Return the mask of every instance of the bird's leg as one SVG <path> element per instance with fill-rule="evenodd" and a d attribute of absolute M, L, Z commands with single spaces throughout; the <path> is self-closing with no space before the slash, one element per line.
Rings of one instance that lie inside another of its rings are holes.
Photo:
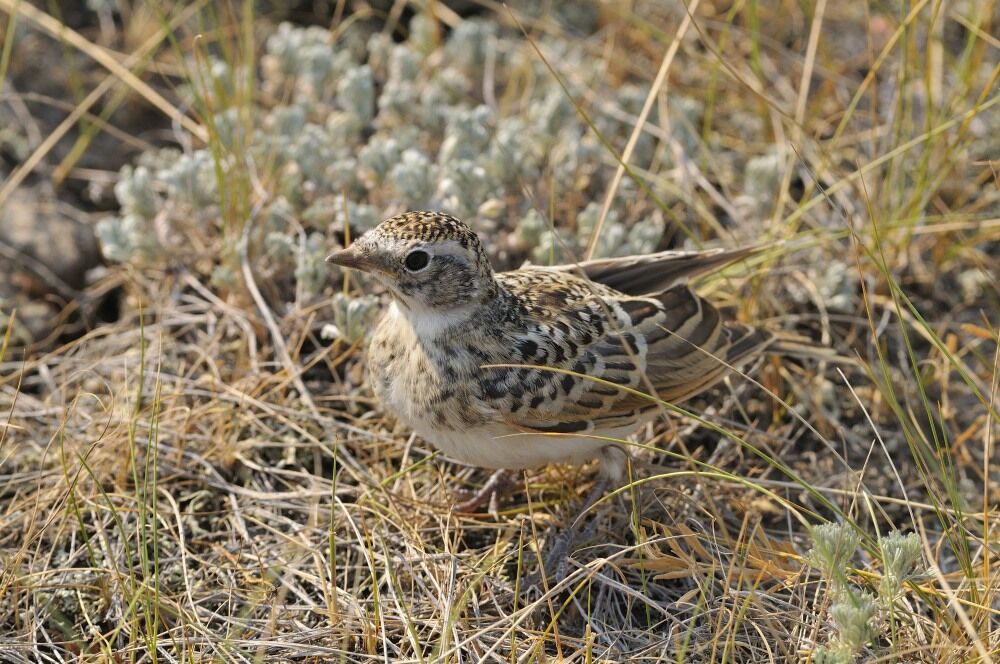
<path fill-rule="evenodd" d="M 562 581 L 566 575 L 569 558 L 569 550 L 577 538 L 579 527 L 584 516 L 605 493 L 609 482 L 609 477 L 602 473 L 588 493 L 582 506 L 576 513 L 569 525 L 557 535 L 550 550 L 543 563 L 546 573 L 550 573 L 555 583 Z M 591 526 L 596 525 L 596 521 L 592 521 Z"/>
<path fill-rule="evenodd" d="M 572 523 L 571 528 L 577 528 L 584 515 L 592 508 L 605 493 L 610 481 L 610 477 L 606 474 L 602 472 L 592 488 L 588 493 L 583 504 L 579 510 Z"/>
<path fill-rule="evenodd" d="M 512 472 L 506 469 L 499 469 L 489 478 L 482 488 L 475 492 L 458 492 L 461 493 L 471 493 L 471 496 L 453 506 L 453 511 L 459 513 L 474 513 L 489 505 L 513 483 Z"/>
<path fill-rule="evenodd" d="M 570 549 L 579 534 L 579 528 L 584 516 L 605 494 L 612 479 L 619 485 L 629 458 L 623 449 L 617 446 L 608 446 L 601 453 L 601 469 L 597 480 L 586 496 L 583 503 L 568 526 L 557 536 L 550 551 L 545 557 L 543 564 L 546 573 L 550 573 L 556 584 L 566 577 Z M 584 533 L 589 534 L 596 526 L 596 521 L 592 521 Z"/>

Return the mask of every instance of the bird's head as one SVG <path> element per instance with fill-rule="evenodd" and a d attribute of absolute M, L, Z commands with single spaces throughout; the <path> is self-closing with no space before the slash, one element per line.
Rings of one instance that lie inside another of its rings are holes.
<path fill-rule="evenodd" d="M 388 219 L 359 237 L 349 246 L 330 255 L 326 261 L 340 266 L 368 272 L 381 282 L 404 308 L 412 312 L 445 312 L 467 308 L 484 302 L 496 295 L 496 284 L 489 260 L 477 236 L 466 224 L 447 214 L 434 212 L 408 212 Z"/>

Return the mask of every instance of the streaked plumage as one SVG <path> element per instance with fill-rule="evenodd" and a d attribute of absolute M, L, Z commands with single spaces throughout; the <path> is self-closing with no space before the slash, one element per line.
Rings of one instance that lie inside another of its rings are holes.
<path fill-rule="evenodd" d="M 722 319 L 716 307 L 690 290 L 686 280 L 748 255 L 750 251 L 665 252 L 651 255 L 591 261 L 575 266 L 531 267 L 495 274 L 477 236 L 461 222 L 445 214 L 418 212 L 394 216 L 329 258 L 332 262 L 369 271 L 387 287 L 394 300 L 372 337 L 368 360 L 371 383 L 381 403 L 446 455 L 477 466 L 514 469 L 561 461 L 580 462 L 601 455 L 608 443 L 592 436 L 623 438 L 656 413 L 650 402 L 624 389 L 655 391 L 660 398 L 673 403 L 684 401 L 717 383 L 729 370 L 760 354 L 773 341 L 770 332 Z M 425 265 L 414 271 L 406 264 Z"/>

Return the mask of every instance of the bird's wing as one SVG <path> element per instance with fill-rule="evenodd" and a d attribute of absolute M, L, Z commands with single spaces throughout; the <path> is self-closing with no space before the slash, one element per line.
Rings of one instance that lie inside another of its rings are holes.
<path fill-rule="evenodd" d="M 527 327 L 500 344 L 504 347 L 493 356 L 507 358 L 503 363 L 522 366 L 515 370 L 483 370 L 483 393 L 495 413 L 504 413 L 509 424 L 530 430 L 564 433 L 584 433 L 628 426 L 655 404 L 635 392 L 651 394 L 650 386 L 659 398 L 672 403 L 682 402 L 717 383 L 731 367 L 757 355 L 773 339 L 769 333 L 747 326 L 723 322 L 717 309 L 682 283 L 654 297 L 632 297 L 569 275 L 549 270 L 522 270 L 498 275 L 506 290 L 522 302 L 522 318 L 529 321 Z"/>
<path fill-rule="evenodd" d="M 577 264 L 556 266 L 547 269 L 583 276 L 594 282 L 605 285 L 624 294 L 637 296 L 661 293 L 694 277 L 720 269 L 726 265 L 759 252 L 759 247 L 730 250 L 722 249 L 690 252 L 680 251 L 667 251 L 651 254 L 584 261 Z"/>

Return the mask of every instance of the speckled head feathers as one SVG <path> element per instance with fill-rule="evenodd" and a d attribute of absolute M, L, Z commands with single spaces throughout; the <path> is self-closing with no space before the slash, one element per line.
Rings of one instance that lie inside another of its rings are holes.
<path fill-rule="evenodd" d="M 410 211 L 392 217 L 382 222 L 376 230 L 382 234 L 405 240 L 413 240 L 425 242 L 435 242 L 452 240 L 467 248 L 480 247 L 480 240 L 467 224 L 452 216 L 441 212 L 425 211 Z"/>
<path fill-rule="evenodd" d="M 452 309 L 484 301 L 494 296 L 497 288 L 489 259 L 477 235 L 465 224 L 453 216 L 437 212 L 413 211 L 391 217 L 360 237 L 348 248 L 330 257 L 331 262 L 347 267 L 368 271 L 386 285 L 399 302 L 412 311 Z"/>

